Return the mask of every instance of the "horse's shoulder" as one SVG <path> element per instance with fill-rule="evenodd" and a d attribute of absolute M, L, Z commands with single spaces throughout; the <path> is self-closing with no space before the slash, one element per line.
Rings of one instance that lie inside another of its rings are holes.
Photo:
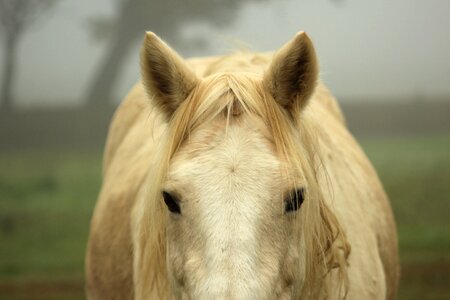
<path fill-rule="evenodd" d="M 150 125 L 145 121 L 149 116 L 151 109 L 141 84 L 136 84 L 116 110 L 110 126 L 104 157 L 103 180 L 102 188 L 92 219 L 90 237 L 87 256 L 87 271 L 88 277 L 87 284 L 90 295 L 95 298 L 97 292 L 99 298 L 118 299 L 133 299 L 132 266 L 133 262 L 130 215 L 136 201 L 136 195 L 141 185 L 151 158 L 147 151 L 141 151 L 151 143 L 151 139 L 146 139 L 145 135 L 150 133 Z"/>
<path fill-rule="evenodd" d="M 149 112 L 150 106 L 141 83 L 140 81 L 133 87 L 123 101 L 115 111 L 109 130 L 104 154 L 103 167 L 103 172 L 105 173 L 118 148 L 132 127 L 141 119 L 144 114 Z"/>

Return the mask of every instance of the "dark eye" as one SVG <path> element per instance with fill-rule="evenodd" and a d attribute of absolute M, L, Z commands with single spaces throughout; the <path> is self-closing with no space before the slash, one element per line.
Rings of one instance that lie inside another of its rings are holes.
<path fill-rule="evenodd" d="M 169 211 L 175 214 L 181 214 L 181 210 L 177 199 L 166 191 L 164 191 L 162 192 L 164 200 L 164 201 Z"/>
<path fill-rule="evenodd" d="M 304 199 L 304 190 L 305 189 L 301 188 L 300 189 L 296 189 L 291 191 L 291 192 L 285 200 L 285 211 L 286 213 L 293 212 L 299 209 Z"/>

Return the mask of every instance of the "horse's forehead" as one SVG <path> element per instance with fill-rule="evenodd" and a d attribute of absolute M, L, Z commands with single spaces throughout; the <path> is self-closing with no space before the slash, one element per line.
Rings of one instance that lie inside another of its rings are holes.
<path fill-rule="evenodd" d="M 279 169 L 279 162 L 275 150 L 275 148 L 262 123 L 244 116 L 239 120 L 228 122 L 219 120 L 207 125 L 192 133 L 179 151 L 174 157 L 171 168 L 171 177 L 176 177 L 189 175 L 206 175 L 210 174 L 225 175 L 227 173 L 240 171 L 240 174 L 248 174 L 250 172 L 263 172 L 273 173 L 275 169 Z"/>

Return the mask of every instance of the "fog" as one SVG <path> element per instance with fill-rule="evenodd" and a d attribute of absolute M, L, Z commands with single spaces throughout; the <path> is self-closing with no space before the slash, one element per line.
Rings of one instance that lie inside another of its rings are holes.
<path fill-rule="evenodd" d="M 116 0 L 0 0 L 0 299 L 85 299 L 85 258 L 90 221 L 102 180 L 103 161 L 112 163 L 122 186 L 113 188 L 119 199 L 137 187 L 136 180 L 128 187 L 129 177 L 137 163 L 145 163 L 150 160 L 135 161 L 146 151 L 142 146 L 136 156 L 128 143 L 137 131 L 146 128 L 150 135 L 141 144 L 157 141 L 151 133 L 152 122 L 144 116 L 129 129 L 131 122 L 118 118 L 111 135 L 116 150 L 107 149 L 107 160 L 102 159 L 110 125 L 116 106 L 140 77 L 139 50 L 146 30 L 154 31 L 185 57 L 228 54 L 235 49 L 266 51 L 277 50 L 299 31 L 306 31 L 313 40 L 320 62 L 322 78 L 339 100 L 347 128 L 358 141 L 373 164 L 391 201 L 398 230 L 401 272 L 398 300 L 450 299 L 450 154 L 450 0 Z M 307 157 L 321 170 L 327 166 L 320 162 L 333 161 L 336 166 L 346 165 L 349 173 L 355 174 L 354 167 L 339 154 L 354 147 L 354 141 L 342 149 L 314 149 L 314 157 Z M 317 140 L 313 145 L 321 146 L 349 138 L 339 129 L 341 137 L 325 136 L 323 142 L 315 133 L 307 138 Z M 311 117 L 298 119 L 320 136 L 326 126 L 313 127 L 305 123 Z M 129 153 L 123 169 L 111 153 L 119 153 L 119 159 L 124 157 L 123 152 Z M 339 210 L 339 195 L 332 195 L 330 211 Z M 334 182 L 332 170 L 325 170 L 328 185 Z M 326 186 L 338 194 L 342 187 Z M 111 225 L 125 229 L 129 225 L 125 223 Z M 320 160 L 321 154 L 330 155 L 325 161 Z M 360 213 L 373 214 L 369 207 Z M 294 136 L 305 135 L 300 129 Z"/>
<path fill-rule="evenodd" d="M 315 43 L 321 66 L 321 77 L 342 101 L 382 101 L 387 99 L 408 100 L 444 98 L 450 96 L 450 0 L 405 0 L 391 1 L 387 0 L 369 1 L 365 0 L 317 1 L 272 0 L 268 1 L 248 1 L 225 17 L 220 26 L 196 17 L 182 24 L 178 35 L 169 34 L 150 24 L 147 29 L 155 31 L 185 57 L 224 54 L 244 45 L 253 51 L 267 51 L 276 49 L 301 30 L 308 32 Z M 92 1 L 70 1 L 58 1 L 52 10 L 34 24 L 24 35 L 18 46 L 17 72 L 13 84 L 13 95 L 15 103 L 18 107 L 67 105 L 78 106 L 86 101 L 89 85 L 94 80 L 95 72 L 108 47 L 108 31 L 93 34 L 89 27 L 90 22 L 115 17 L 115 1 L 102 0 Z M 133 41 L 127 52 L 117 82 L 111 82 L 114 101 L 119 101 L 139 77 L 139 66 L 138 61 L 139 41 Z M 170 21 L 174 17 L 167 13 L 166 19 Z M 184 1 L 182 5 L 188 6 L 192 2 Z M 1 70 L 5 63 L 2 59 L 0 66 Z M 154 4 L 157 12 L 159 2 Z M 4 50 L 1 46 L 0 58 Z"/>

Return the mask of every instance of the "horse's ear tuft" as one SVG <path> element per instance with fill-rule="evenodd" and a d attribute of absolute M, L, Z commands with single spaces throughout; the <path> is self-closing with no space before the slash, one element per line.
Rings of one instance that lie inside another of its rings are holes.
<path fill-rule="evenodd" d="M 144 41 L 141 52 L 141 71 L 143 84 L 149 96 L 161 110 L 165 113 L 168 120 L 178 107 L 187 97 L 197 84 L 198 80 L 195 74 L 178 54 L 152 32 L 147 32 Z"/>
<path fill-rule="evenodd" d="M 303 108 L 314 91 L 318 77 L 318 66 L 315 51 L 312 43 L 307 34 L 303 32 L 299 32 L 295 37 L 275 53 L 269 68 L 264 75 L 264 84 L 278 103 L 287 109 L 290 110 L 296 107 Z"/>

